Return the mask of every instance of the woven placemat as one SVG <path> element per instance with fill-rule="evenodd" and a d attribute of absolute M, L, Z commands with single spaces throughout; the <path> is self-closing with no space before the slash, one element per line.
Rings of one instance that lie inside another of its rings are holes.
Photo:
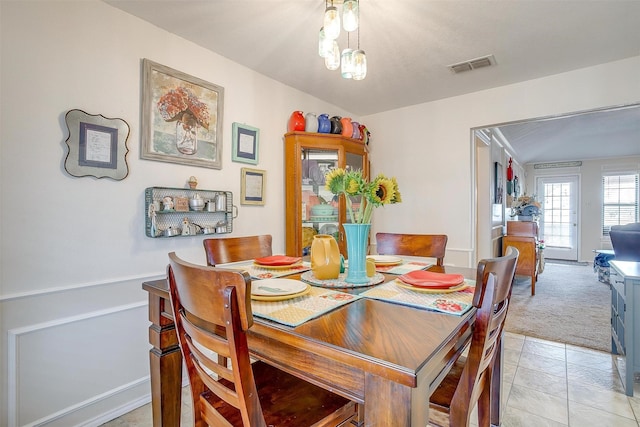
<path fill-rule="evenodd" d="M 360 296 L 312 286 L 309 293 L 298 297 L 281 301 L 275 301 L 271 302 L 252 300 L 252 311 L 255 316 L 269 319 L 290 326 L 297 326 L 307 321 L 360 298 Z"/>
<path fill-rule="evenodd" d="M 320 280 L 315 277 L 312 271 L 306 271 L 301 276 L 301 280 L 312 285 L 327 288 L 350 288 L 371 286 L 384 282 L 384 275 L 380 273 L 376 273 L 371 277 L 370 277 L 368 282 L 360 284 L 349 283 L 345 281 L 348 273 L 341 273 L 337 279 Z"/>
<path fill-rule="evenodd" d="M 262 267 L 255 264 L 253 260 L 244 261 L 217 265 L 218 267 L 223 268 L 238 269 L 247 271 L 250 275 L 252 279 L 261 279 L 276 278 L 298 273 L 311 269 L 310 263 L 306 261 L 303 262 L 290 268 L 281 268 L 283 267 L 274 268 Z"/>
<path fill-rule="evenodd" d="M 472 302 L 475 289 L 475 280 L 469 279 L 465 279 L 465 283 L 469 286 L 460 291 L 449 293 L 423 293 L 402 287 L 396 284 L 396 279 L 359 294 L 363 297 L 375 299 L 432 310 L 455 315 L 461 315 L 467 312 L 472 306 Z"/>

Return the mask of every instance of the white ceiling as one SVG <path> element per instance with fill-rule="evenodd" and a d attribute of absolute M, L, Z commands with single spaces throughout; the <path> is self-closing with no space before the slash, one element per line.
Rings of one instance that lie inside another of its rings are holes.
<path fill-rule="evenodd" d="M 640 0 L 360 0 L 360 47 L 366 51 L 369 71 L 365 81 L 342 80 L 338 71 L 328 71 L 317 53 L 317 39 L 326 2 L 322 0 L 103 0 L 114 6 L 276 80 L 340 107 L 358 116 L 371 114 L 528 80 L 640 55 Z M 525 163 L 529 161 L 548 161 L 550 153 L 559 153 L 557 127 L 567 128 L 558 120 L 547 120 L 534 125 L 513 125 L 503 131 Z M 494 55 L 496 65 L 458 74 L 452 73 L 446 66 L 486 55 Z M 618 126 L 634 138 L 635 154 L 640 154 L 640 142 L 635 111 L 636 127 L 625 122 Z M 580 154 L 579 150 L 590 145 L 581 137 L 582 143 L 574 146 L 576 158 L 586 158 L 592 154 Z M 527 135 L 538 141 L 533 153 L 523 147 L 531 144 Z M 540 140 L 554 141 L 553 150 L 541 147 Z M 347 38 L 343 30 L 339 43 L 342 49 L 346 46 Z M 583 133 L 586 127 L 581 119 L 578 129 Z M 356 36 L 350 38 L 351 48 L 357 44 Z M 571 133 L 568 140 L 579 136 Z"/>

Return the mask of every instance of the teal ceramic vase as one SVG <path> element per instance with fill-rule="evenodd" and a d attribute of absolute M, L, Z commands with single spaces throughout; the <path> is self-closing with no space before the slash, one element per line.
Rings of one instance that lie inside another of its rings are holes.
<path fill-rule="evenodd" d="M 362 284 L 370 282 L 366 269 L 366 259 L 368 244 L 368 239 L 370 228 L 370 224 L 343 224 L 346 236 L 348 261 L 347 274 L 345 282 L 355 284 Z"/>

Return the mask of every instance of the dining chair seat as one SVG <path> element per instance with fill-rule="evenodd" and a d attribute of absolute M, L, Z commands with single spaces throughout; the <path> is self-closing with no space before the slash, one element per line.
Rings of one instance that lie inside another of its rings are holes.
<path fill-rule="evenodd" d="M 167 274 L 171 301 L 180 348 L 186 365 L 190 384 L 195 427 L 212 426 L 277 427 L 324 427 L 344 425 L 357 414 L 355 402 L 296 377 L 262 361 L 251 364 L 246 333 L 253 326 L 253 317 L 251 309 L 251 279 L 247 272 L 192 264 L 182 260 L 174 253 L 170 253 Z"/>
<path fill-rule="evenodd" d="M 376 234 L 376 249 L 378 254 L 383 255 L 399 255 L 435 258 L 438 266 L 443 266 L 447 243 L 448 239 L 448 235 L 430 234 L 410 234 L 388 233 L 380 232 Z"/>
<path fill-rule="evenodd" d="M 208 266 L 213 266 L 226 263 L 235 262 L 270 256 L 272 255 L 272 235 L 256 235 L 254 236 L 249 236 L 229 238 L 205 239 L 203 241 Z"/>
<path fill-rule="evenodd" d="M 429 398 L 430 414 L 429 424 L 433 426 L 465 427 L 469 425 L 472 411 L 477 402 L 478 412 L 478 427 L 487 427 L 491 426 L 491 412 L 499 409 L 500 402 L 491 401 L 491 385 L 494 367 L 497 362 L 496 353 L 501 343 L 501 338 L 511 296 L 511 292 L 519 253 L 517 249 L 509 247 L 505 256 L 479 261 L 476 280 L 476 289 L 472 303 L 477 309 L 467 356 L 461 356 L 456 360 L 448 373 Z"/>

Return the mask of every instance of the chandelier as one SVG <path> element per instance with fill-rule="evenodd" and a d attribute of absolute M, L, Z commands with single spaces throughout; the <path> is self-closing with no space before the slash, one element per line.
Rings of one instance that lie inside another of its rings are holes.
<path fill-rule="evenodd" d="M 346 79 L 362 80 L 366 77 L 367 71 L 367 65 L 365 52 L 360 49 L 359 31 L 360 27 L 359 18 L 359 0 L 344 0 L 342 3 L 342 15 L 338 10 L 333 1 L 325 0 L 325 9 L 323 23 L 319 33 L 319 45 L 318 52 L 320 56 L 324 58 L 325 66 L 330 70 L 336 70 L 340 68 L 342 77 Z M 338 44 L 338 40 L 342 27 L 347 33 L 347 47 L 341 52 Z M 353 50 L 350 46 L 350 34 L 356 30 L 357 38 L 357 49 Z"/>

